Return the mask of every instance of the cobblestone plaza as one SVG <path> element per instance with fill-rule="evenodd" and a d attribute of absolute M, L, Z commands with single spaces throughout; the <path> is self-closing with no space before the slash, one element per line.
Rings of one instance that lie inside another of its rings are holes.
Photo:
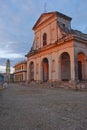
<path fill-rule="evenodd" d="M 34 85 L 27 86 L 15 84 L 10 84 L 8 88 L 2 89 L 0 91 L 0 130 L 87 130 L 87 93 L 86 91 L 82 91 L 68 90 L 60 88 L 51 88 L 34 86 Z"/>

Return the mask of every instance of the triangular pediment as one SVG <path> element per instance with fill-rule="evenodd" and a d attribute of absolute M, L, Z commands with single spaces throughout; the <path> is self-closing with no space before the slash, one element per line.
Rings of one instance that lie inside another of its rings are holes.
<path fill-rule="evenodd" d="M 53 12 L 51 13 L 45 13 L 41 15 L 33 27 L 33 29 L 34 29 L 46 21 L 50 18 L 56 13 Z"/>

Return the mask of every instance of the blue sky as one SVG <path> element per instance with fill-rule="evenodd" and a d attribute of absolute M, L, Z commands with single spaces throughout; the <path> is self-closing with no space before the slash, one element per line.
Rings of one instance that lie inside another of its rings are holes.
<path fill-rule="evenodd" d="M 12 66 L 13 68 L 14 64 L 19 62 L 20 61 L 25 59 L 25 55 L 29 50 L 33 42 L 34 33 L 32 29 L 33 26 L 39 17 L 44 11 L 44 5 L 46 2 L 46 8 L 47 12 L 53 11 L 57 11 L 69 16 L 72 17 L 72 28 L 75 29 L 76 29 L 85 33 L 87 33 L 87 0 L 71 0 L 73 1 L 67 0 L 44 0 L 0 0 L 0 72 L 5 72 L 5 68 L 6 60 L 9 58 L 11 62 L 11 70 L 13 71 Z"/>

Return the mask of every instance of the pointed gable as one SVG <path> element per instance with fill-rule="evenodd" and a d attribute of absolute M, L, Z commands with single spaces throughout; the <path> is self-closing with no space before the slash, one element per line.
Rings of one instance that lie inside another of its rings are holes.
<path fill-rule="evenodd" d="M 73 20 L 72 19 L 72 18 L 61 13 L 56 11 L 57 12 L 50 12 L 41 14 L 41 15 L 35 24 L 32 29 L 34 30 L 34 29 L 46 21 L 51 18 L 55 15 L 55 16 L 63 18 L 69 21 Z"/>
<path fill-rule="evenodd" d="M 56 14 L 55 12 L 52 12 L 48 13 L 43 13 L 40 17 L 35 24 L 32 29 L 34 30 L 35 28 L 39 26 L 46 21 L 52 17 Z"/>

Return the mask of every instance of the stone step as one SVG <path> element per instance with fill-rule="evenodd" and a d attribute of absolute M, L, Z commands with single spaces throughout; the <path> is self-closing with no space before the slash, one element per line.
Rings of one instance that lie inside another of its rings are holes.
<path fill-rule="evenodd" d="M 53 87 L 56 88 L 61 88 L 70 89 L 83 90 L 87 90 L 87 82 L 80 82 L 77 84 L 71 84 L 71 83 L 67 81 L 59 83 L 55 82 L 50 83 L 48 82 L 36 83 L 38 82 L 33 81 L 29 83 L 28 86 L 31 87 L 37 87 L 44 88 L 42 87 L 47 88 Z"/>

